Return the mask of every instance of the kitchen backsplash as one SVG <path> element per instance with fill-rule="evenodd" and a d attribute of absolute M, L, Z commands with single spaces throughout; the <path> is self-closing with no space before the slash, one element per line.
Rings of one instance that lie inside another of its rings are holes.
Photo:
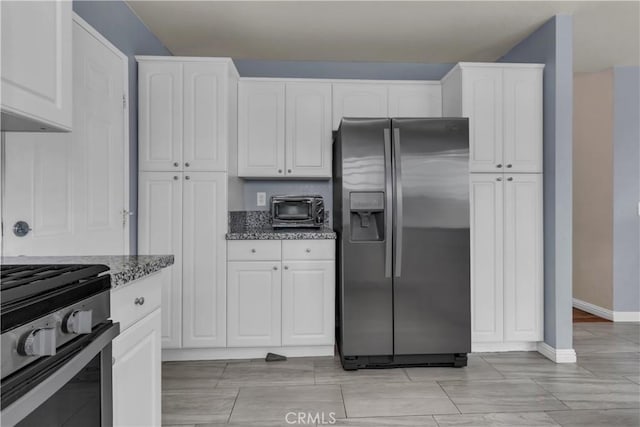
<path fill-rule="evenodd" d="M 243 230 L 260 229 L 271 224 L 271 216 L 270 211 L 258 210 L 252 211 L 229 211 L 229 230 Z"/>
<path fill-rule="evenodd" d="M 270 197 L 274 195 L 319 195 L 323 197 L 325 208 L 325 212 L 332 212 L 333 205 L 332 183 L 330 180 L 322 181 L 314 181 L 310 180 L 304 181 L 253 180 L 245 180 L 243 185 L 244 203 L 244 209 L 249 212 L 254 211 L 270 211 Z M 265 191 L 266 195 L 266 202 L 265 206 L 257 206 L 256 193 Z M 329 214 L 329 226 L 332 222 L 332 218 Z"/>

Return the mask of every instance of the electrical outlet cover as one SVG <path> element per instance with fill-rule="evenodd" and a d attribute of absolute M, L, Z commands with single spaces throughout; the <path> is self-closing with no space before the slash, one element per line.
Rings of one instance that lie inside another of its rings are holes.
<path fill-rule="evenodd" d="M 264 192 L 257 192 L 257 200 L 256 202 L 257 206 L 265 206 L 266 204 L 266 193 Z"/>

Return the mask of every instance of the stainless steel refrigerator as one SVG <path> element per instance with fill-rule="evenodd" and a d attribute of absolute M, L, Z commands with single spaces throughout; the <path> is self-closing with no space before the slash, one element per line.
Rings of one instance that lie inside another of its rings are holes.
<path fill-rule="evenodd" d="M 470 267 L 468 139 L 468 122 L 466 118 L 409 118 L 388 119 L 344 118 L 334 138 L 334 227 L 338 235 L 337 256 L 337 339 L 343 367 L 349 369 L 420 365 L 427 366 L 467 366 L 467 353 L 471 351 L 470 314 Z"/>

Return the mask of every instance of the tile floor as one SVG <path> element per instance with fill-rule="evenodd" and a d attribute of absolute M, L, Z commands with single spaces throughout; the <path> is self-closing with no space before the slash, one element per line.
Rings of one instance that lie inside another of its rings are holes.
<path fill-rule="evenodd" d="M 167 426 L 212 427 L 226 425 L 252 427 L 267 427 L 299 425 L 324 425 L 373 427 L 414 426 L 434 427 L 455 426 L 593 426 L 640 427 L 640 323 L 580 323 L 574 325 L 574 347 L 578 355 L 578 364 L 555 364 L 537 353 L 484 353 L 471 355 L 467 368 L 414 368 L 345 372 L 336 358 L 297 358 L 282 362 L 267 363 L 261 360 L 172 362 L 163 363 L 163 423 Z M 324 419 L 288 424 L 286 418 L 288 412 L 317 414 Z"/>

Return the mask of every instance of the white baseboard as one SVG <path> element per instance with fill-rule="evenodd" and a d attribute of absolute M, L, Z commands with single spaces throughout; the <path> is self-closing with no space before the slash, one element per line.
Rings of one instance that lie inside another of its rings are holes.
<path fill-rule="evenodd" d="M 613 314 L 613 321 L 616 322 L 640 322 L 640 312 L 629 312 L 615 311 Z"/>
<path fill-rule="evenodd" d="M 537 342 L 509 342 L 487 343 L 481 342 L 479 343 L 472 343 L 472 353 L 506 352 L 513 351 L 537 351 Z"/>
<path fill-rule="evenodd" d="M 640 322 L 640 312 L 631 312 L 615 311 L 598 306 L 576 298 L 573 298 L 573 307 L 614 322 Z"/>
<path fill-rule="evenodd" d="M 544 342 L 539 342 L 537 345 L 537 351 L 544 356 L 556 363 L 576 363 L 576 354 L 574 349 L 556 349 Z"/>
<path fill-rule="evenodd" d="M 604 308 L 576 298 L 573 298 L 573 307 L 592 314 L 605 319 L 610 320 L 614 320 L 614 313 L 612 310 Z"/>
<path fill-rule="evenodd" d="M 162 361 L 210 360 L 239 359 L 251 359 L 264 358 L 268 352 L 270 352 L 290 357 L 334 356 L 334 345 L 327 346 L 306 346 L 292 347 L 228 348 L 194 349 L 162 349 Z"/>

